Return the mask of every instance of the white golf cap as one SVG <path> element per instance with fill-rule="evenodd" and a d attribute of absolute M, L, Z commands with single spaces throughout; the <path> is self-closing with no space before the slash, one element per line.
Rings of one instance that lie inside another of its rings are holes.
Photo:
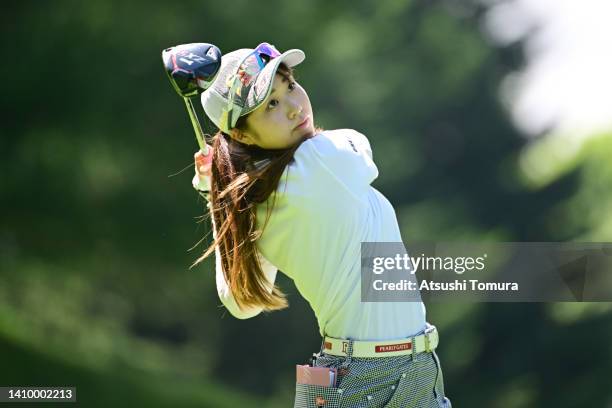
<path fill-rule="evenodd" d="M 301 63 L 305 58 L 304 51 L 297 49 L 292 49 L 281 54 L 271 44 L 263 43 L 252 49 L 240 49 L 222 56 L 221 68 L 212 85 L 201 94 L 201 102 L 208 117 L 223 133 L 228 133 L 236 124 L 239 117 L 246 115 L 254 110 L 262 104 L 270 94 L 275 74 L 280 64 L 283 63 L 289 67 L 293 67 Z M 233 93 L 233 101 L 229 103 Z"/>

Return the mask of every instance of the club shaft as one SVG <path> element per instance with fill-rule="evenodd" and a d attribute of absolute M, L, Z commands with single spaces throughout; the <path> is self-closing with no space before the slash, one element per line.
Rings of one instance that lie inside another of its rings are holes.
<path fill-rule="evenodd" d="M 190 98 L 186 97 L 183 97 L 186 106 L 196 137 L 198 143 L 203 154 L 208 156 L 208 146 L 205 140 L 204 134 L 201 127 L 193 104 Z"/>

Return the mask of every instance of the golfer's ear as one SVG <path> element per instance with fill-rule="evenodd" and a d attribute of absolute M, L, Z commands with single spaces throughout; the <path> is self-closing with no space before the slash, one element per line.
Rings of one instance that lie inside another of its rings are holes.
<path fill-rule="evenodd" d="M 255 143 L 254 142 L 253 138 L 250 133 L 243 130 L 236 128 L 234 128 L 230 130 L 230 136 L 234 139 L 242 143 L 250 145 Z"/>

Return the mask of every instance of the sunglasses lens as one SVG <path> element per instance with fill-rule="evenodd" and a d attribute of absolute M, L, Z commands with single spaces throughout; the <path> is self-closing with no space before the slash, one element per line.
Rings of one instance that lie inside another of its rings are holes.
<path fill-rule="evenodd" d="M 256 47 L 252 53 L 247 57 L 241 65 L 238 74 L 243 87 L 248 87 L 270 60 L 276 58 L 282 54 L 273 46 L 267 43 L 262 43 Z"/>
<path fill-rule="evenodd" d="M 270 57 L 270 59 L 276 58 L 282 54 L 273 46 L 268 43 L 261 43 L 256 47 L 255 52 L 266 55 Z"/>

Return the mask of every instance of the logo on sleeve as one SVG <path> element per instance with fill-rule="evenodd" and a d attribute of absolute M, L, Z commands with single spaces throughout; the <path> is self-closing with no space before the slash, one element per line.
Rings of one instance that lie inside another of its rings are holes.
<path fill-rule="evenodd" d="M 347 138 L 354 152 L 358 153 L 358 151 L 355 146 L 352 140 L 348 135 Z"/>

